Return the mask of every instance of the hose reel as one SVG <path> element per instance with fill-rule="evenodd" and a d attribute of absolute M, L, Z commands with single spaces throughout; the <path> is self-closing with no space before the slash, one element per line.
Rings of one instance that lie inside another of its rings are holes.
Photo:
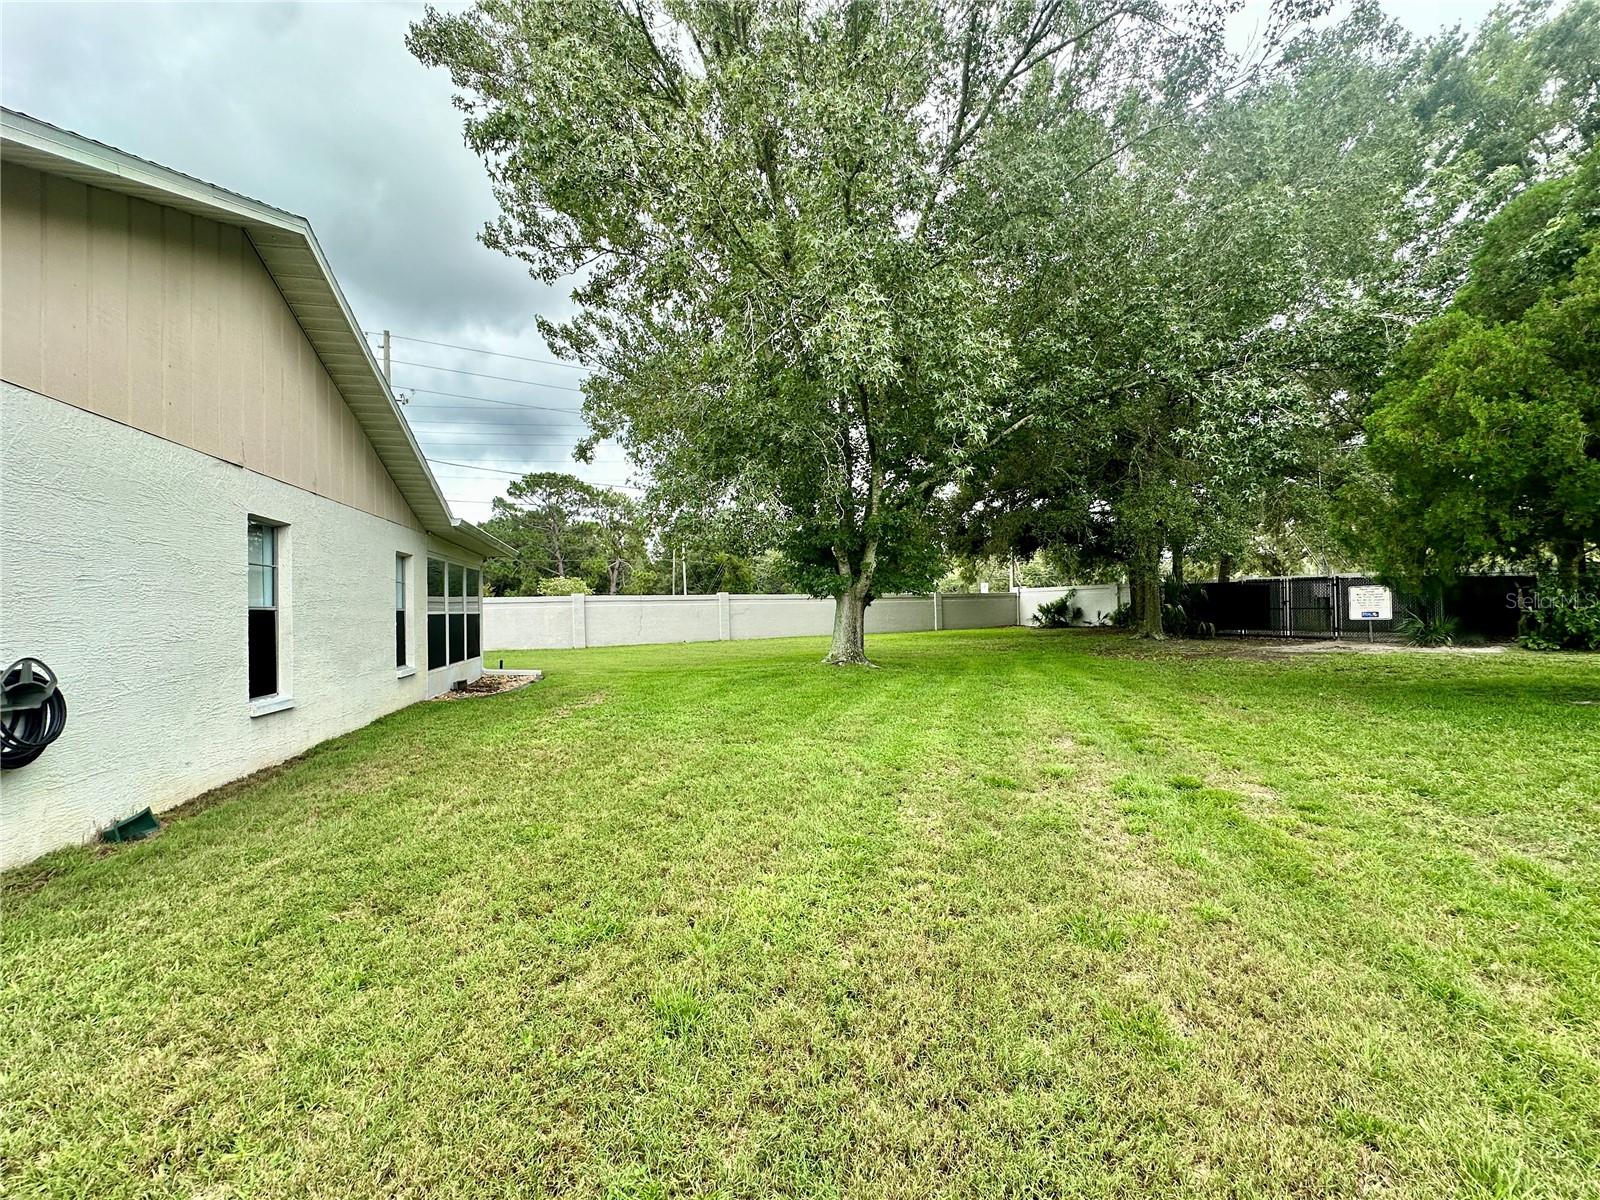
<path fill-rule="evenodd" d="M 35 658 L 22 658 L 10 665 L 0 679 L 0 769 L 14 769 L 31 763 L 62 733 L 66 722 L 66 703 L 57 678 L 46 664 Z"/>

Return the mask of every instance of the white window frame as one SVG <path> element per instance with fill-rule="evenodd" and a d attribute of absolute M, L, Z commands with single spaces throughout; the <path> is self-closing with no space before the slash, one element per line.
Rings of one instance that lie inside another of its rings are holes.
<path fill-rule="evenodd" d="M 253 513 L 247 515 L 247 611 L 270 608 L 274 613 L 274 631 L 275 691 L 247 697 L 250 717 L 260 717 L 295 707 L 291 675 L 292 655 L 286 650 L 293 645 L 290 597 L 290 569 L 291 539 L 287 523 Z M 272 605 L 254 605 L 249 586 L 249 568 L 253 566 L 265 566 L 271 570 L 272 590 Z M 252 527 L 260 527 L 270 532 L 271 564 L 258 564 L 251 560 L 248 534 Z M 246 648 L 247 676 L 251 642 L 247 635 Z"/>

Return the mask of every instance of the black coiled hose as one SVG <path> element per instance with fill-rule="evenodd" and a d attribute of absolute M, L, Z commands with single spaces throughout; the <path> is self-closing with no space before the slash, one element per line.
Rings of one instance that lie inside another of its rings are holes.
<path fill-rule="evenodd" d="M 26 658 L 13 663 L 0 678 L 0 768 L 11 769 L 25 766 L 33 761 L 59 736 L 65 727 L 67 711 L 65 699 L 55 674 L 40 659 Z"/>

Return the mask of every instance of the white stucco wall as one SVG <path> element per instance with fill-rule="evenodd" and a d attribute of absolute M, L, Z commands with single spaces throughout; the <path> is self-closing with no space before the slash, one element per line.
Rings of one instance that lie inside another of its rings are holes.
<path fill-rule="evenodd" d="M 1109 622 L 1113 613 L 1127 597 L 1126 590 L 1119 584 L 1088 584 L 1063 587 L 1020 588 L 1020 624 L 1036 624 L 1036 614 L 1041 605 L 1071 594 L 1073 604 L 1083 610 L 1083 618 L 1077 624 L 1094 626 Z"/>
<path fill-rule="evenodd" d="M 583 598 L 588 646 L 625 645 L 647 642 L 673 642 L 719 639 L 719 600 L 715 595 L 672 597 L 643 596 L 633 597 L 593 596 Z"/>
<path fill-rule="evenodd" d="M 523 649 L 563 649 L 578 646 L 628 645 L 694 641 L 737 640 L 830 634 L 833 625 L 834 601 L 795 595 L 696 595 L 688 596 L 620 596 L 489 598 L 484 601 L 483 645 L 484 651 Z M 1015 592 L 1002 593 L 942 596 L 940 624 L 935 623 L 935 599 L 931 596 L 892 596 L 876 599 L 867 609 L 867 634 L 1010 626 L 1018 623 L 1019 600 Z"/>
<path fill-rule="evenodd" d="M 475 557 L 420 532 L 12 385 L 0 386 L 0 667 L 26 655 L 41 658 L 60 676 L 69 710 L 64 735 L 30 766 L 0 773 L 0 867 L 16 865 L 50 849 L 88 839 L 104 826 L 149 806 L 159 812 L 229 780 L 268 766 L 481 671 L 481 659 L 436 673 L 426 671 L 425 562 L 428 553 L 476 566 Z M 246 520 L 251 514 L 286 524 L 280 597 L 280 677 L 294 707 L 252 717 L 246 662 Z M 394 554 L 408 553 L 413 673 L 402 675 L 394 666 Z"/>
<path fill-rule="evenodd" d="M 947 594 L 942 596 L 941 629 L 982 628 L 1018 624 L 1018 598 L 1015 592 L 971 593 Z"/>

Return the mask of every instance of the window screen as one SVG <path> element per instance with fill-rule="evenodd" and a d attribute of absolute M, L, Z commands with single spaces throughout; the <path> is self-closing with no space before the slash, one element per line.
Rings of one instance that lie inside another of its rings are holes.
<path fill-rule="evenodd" d="M 446 612 L 445 586 L 446 578 L 445 563 L 441 560 L 429 558 L 427 564 L 428 608 L 428 669 L 435 669 L 447 665 Z"/>
<path fill-rule="evenodd" d="M 448 569 L 449 657 L 451 664 L 462 662 L 465 657 L 465 629 L 463 599 L 464 579 L 464 569 L 460 564 L 450 563 Z"/>
<path fill-rule="evenodd" d="M 465 598 L 466 658 L 471 659 L 481 657 L 480 637 L 481 633 L 481 578 L 479 570 L 468 568 L 465 573 Z"/>
<path fill-rule="evenodd" d="M 278 599 L 277 528 L 252 520 L 247 527 L 248 591 L 247 639 L 248 689 L 250 698 L 272 695 L 278 691 L 277 609 Z"/>

